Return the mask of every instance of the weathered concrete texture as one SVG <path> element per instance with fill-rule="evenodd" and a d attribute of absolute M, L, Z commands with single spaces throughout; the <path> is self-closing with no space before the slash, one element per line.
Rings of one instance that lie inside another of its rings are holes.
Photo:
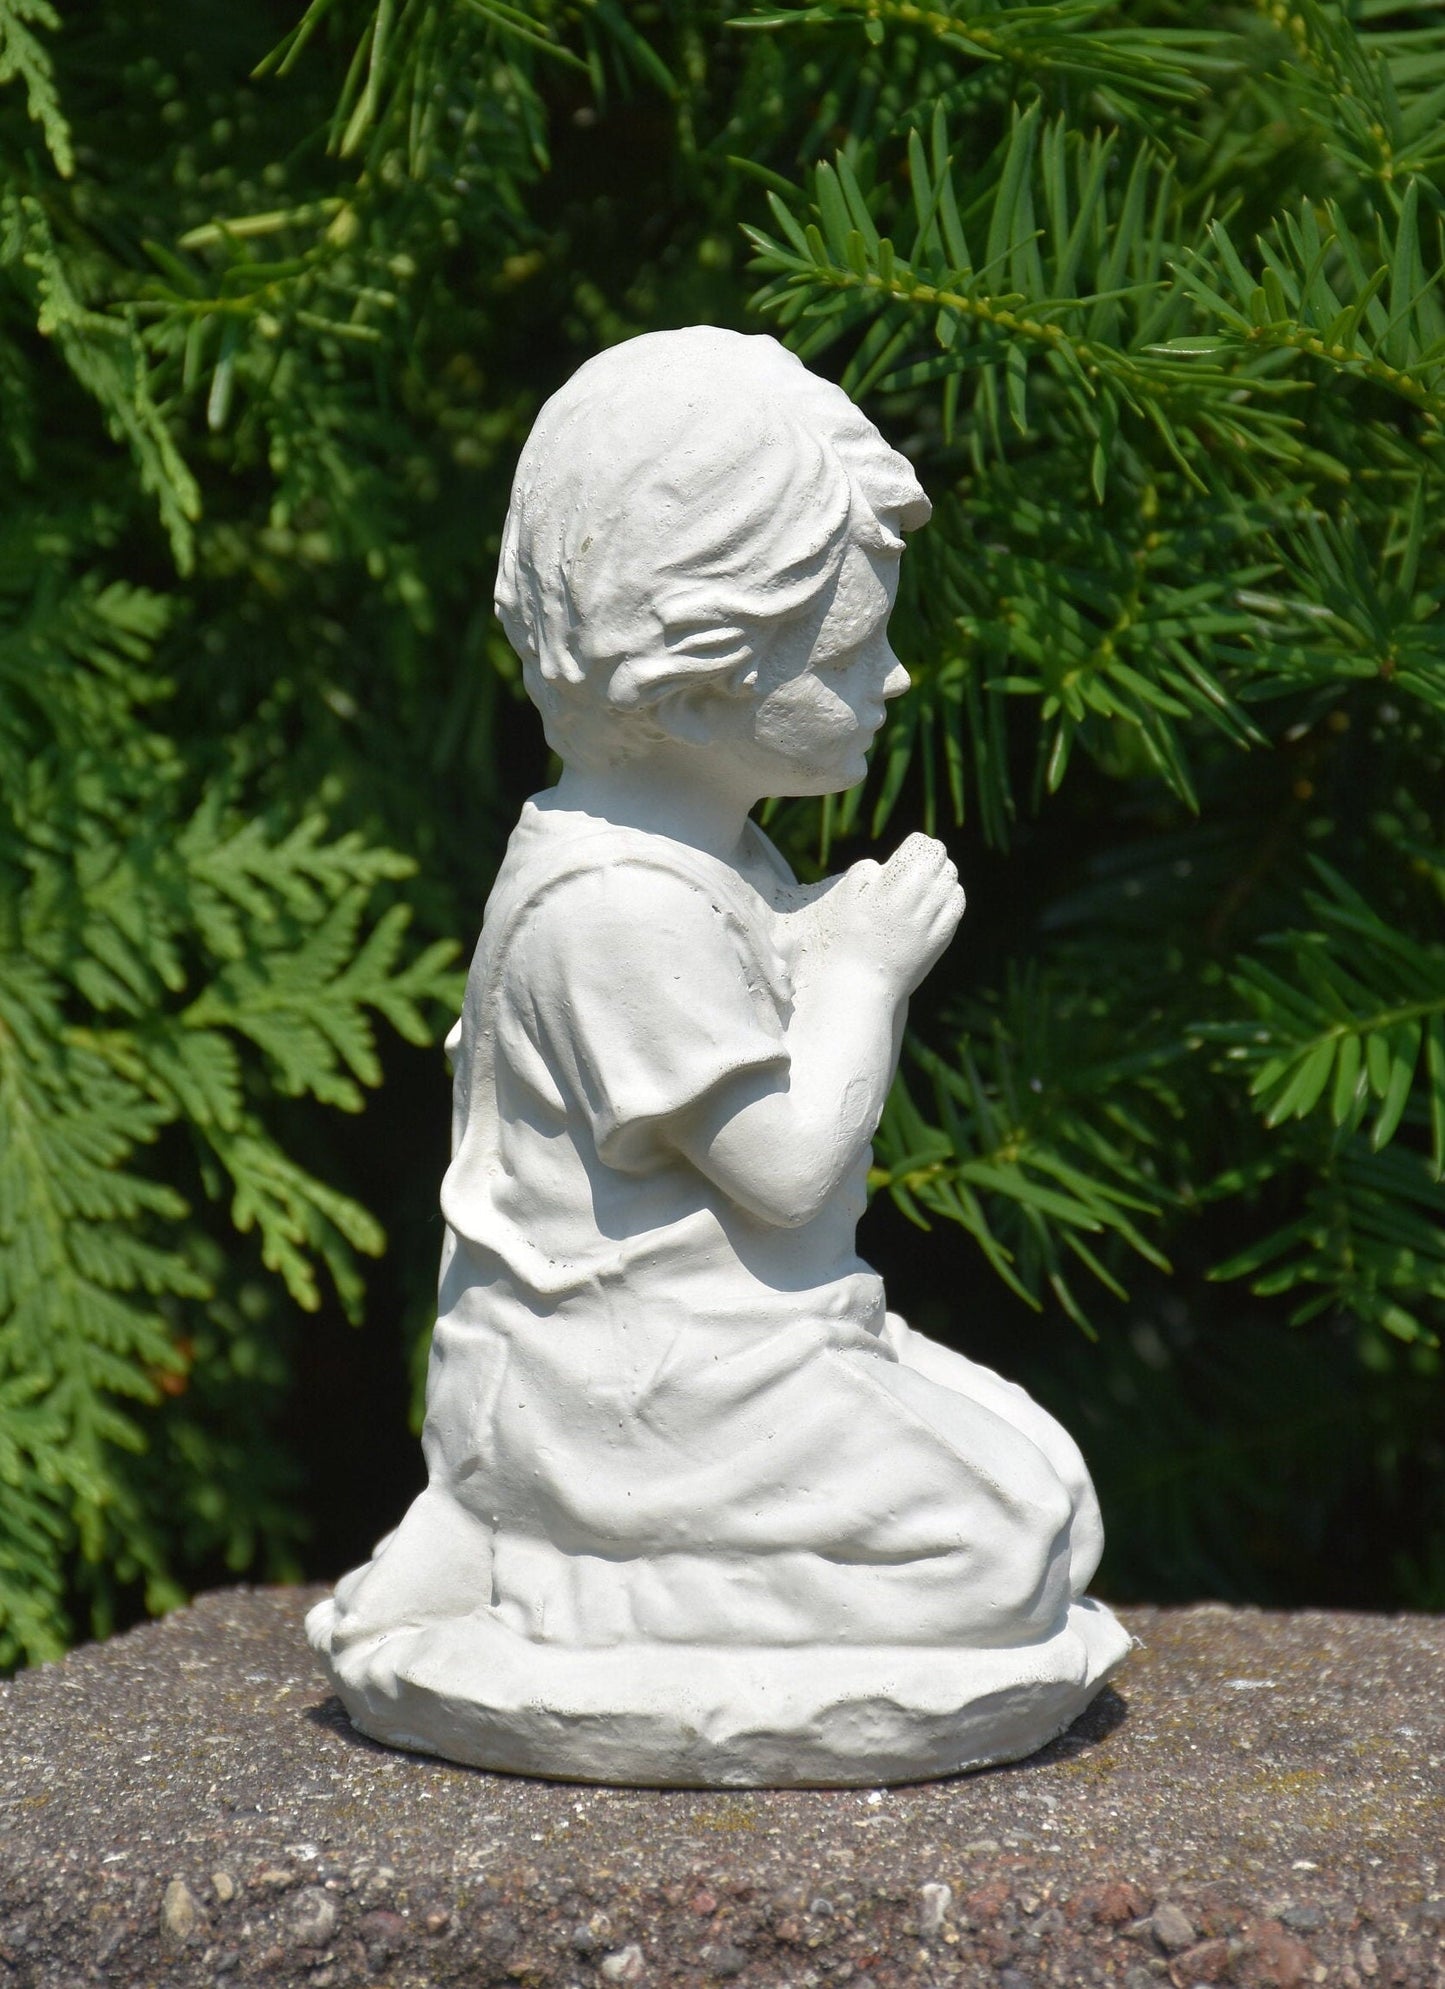
<path fill-rule="evenodd" d="M 193 1609 L 0 1687 L 0 1984 L 50 1989 L 81 1983 L 463 1984 L 598 1989 L 615 1984 L 930 1984 L 1236 1984 L 1241 1986 L 1445 1984 L 1445 1620 L 1193 1609 L 1125 1612 L 1145 1648 L 1073 1731 L 1026 1765 L 894 1792 L 668 1793 L 597 1790 L 498 1777 L 380 1749 L 355 1735 L 311 1668 L 300 1620 L 315 1592 L 234 1590 L 205 1597 Z"/>

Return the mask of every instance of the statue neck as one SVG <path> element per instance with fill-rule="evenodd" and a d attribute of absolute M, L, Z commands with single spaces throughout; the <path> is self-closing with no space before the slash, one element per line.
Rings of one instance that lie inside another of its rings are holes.
<path fill-rule="evenodd" d="M 565 767 L 556 789 L 559 804 L 612 823 L 669 837 L 731 864 L 737 860 L 750 809 L 759 797 L 744 791 L 730 791 L 727 783 L 700 779 L 695 755 L 661 751 L 613 768 Z"/>

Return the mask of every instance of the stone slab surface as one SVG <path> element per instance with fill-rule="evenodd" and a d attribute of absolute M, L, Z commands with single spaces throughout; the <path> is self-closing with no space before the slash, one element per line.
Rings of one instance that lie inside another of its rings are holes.
<path fill-rule="evenodd" d="M 1035 1989 L 1047 1984 L 1189 1985 L 1445 1985 L 1445 1619 L 1191 1609 L 1123 1612 L 1144 1647 L 1072 1731 L 1028 1763 L 910 1789 L 725 1794 L 602 1790 L 495 1776 L 377 1747 L 356 1735 L 313 1669 L 300 1622 L 316 1591 L 231 1589 L 204 1597 L 188 1610 L 0 1686 L 0 1989 L 66 1989 L 79 1984 L 519 1985 L 519 1989 L 723 1982 L 807 1989 L 941 1983 Z"/>

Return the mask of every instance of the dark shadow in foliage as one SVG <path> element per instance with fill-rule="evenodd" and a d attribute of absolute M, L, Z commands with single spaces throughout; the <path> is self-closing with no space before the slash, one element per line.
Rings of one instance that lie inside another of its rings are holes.
<path fill-rule="evenodd" d="M 1294 1328 L 1236 1287 L 1210 1285 L 1197 1258 L 1172 1279 L 1136 1280 L 1131 1298 L 1092 1344 L 1065 1318 L 1030 1313 L 982 1270 L 966 1238 L 942 1226 L 920 1239 L 893 1207 L 879 1200 L 864 1223 L 862 1249 L 887 1275 L 890 1303 L 916 1326 L 1023 1384 L 1076 1435 L 1097 1485 L 1105 1518 L 1106 1551 L 1094 1588 L 1111 1601 L 1183 1603 L 1212 1598 L 1282 1607 L 1377 1609 L 1441 1606 L 1434 1544 L 1445 1527 L 1445 1448 L 1434 1373 L 1402 1347 L 1382 1366 L 1363 1364 L 1348 1326 Z"/>

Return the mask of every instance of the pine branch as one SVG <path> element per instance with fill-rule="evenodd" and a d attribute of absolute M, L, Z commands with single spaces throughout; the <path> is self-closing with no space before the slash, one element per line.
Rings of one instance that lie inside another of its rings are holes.
<path fill-rule="evenodd" d="M 1355 508 L 1342 506 L 1338 515 L 1307 515 L 1297 528 L 1274 534 L 1288 588 L 1278 585 L 1267 595 L 1246 595 L 1255 616 L 1249 639 L 1252 661 L 1243 661 L 1239 697 L 1257 706 L 1306 693 L 1335 702 L 1356 687 L 1371 686 L 1410 705 L 1439 737 L 1445 714 L 1445 645 L 1439 617 L 1444 587 L 1437 569 L 1427 585 L 1424 561 L 1429 506 L 1426 475 L 1420 473 L 1405 504 L 1374 510 L 1365 526 Z"/>
<path fill-rule="evenodd" d="M 1354 1135 L 1373 1111 L 1368 1143 L 1376 1153 L 1393 1141 L 1412 1103 L 1428 1114 L 1434 1180 L 1445 1180 L 1445 943 L 1423 941 L 1389 924 L 1343 879 L 1318 859 L 1313 866 L 1326 888 L 1305 898 L 1318 923 L 1313 931 L 1275 935 L 1270 949 L 1284 969 L 1280 972 L 1258 959 L 1245 959 L 1233 977 L 1234 990 L 1255 1018 L 1250 1023 L 1202 1025 L 1200 1039 L 1219 1042 L 1250 1077 L 1250 1092 L 1270 1127 L 1324 1113 L 1346 1137 Z"/>
<path fill-rule="evenodd" d="M 1304 1213 L 1218 1266 L 1211 1276 L 1220 1280 L 1248 1277 L 1252 1291 L 1262 1296 L 1299 1295 L 1289 1315 L 1293 1324 L 1303 1324 L 1337 1308 L 1398 1341 L 1432 1347 L 1439 1344 L 1438 1324 L 1445 1319 L 1445 1194 L 1422 1156 L 1398 1145 L 1378 1152 L 1356 1137 L 1322 1163 L 1314 1155 L 1304 1185 Z"/>
<path fill-rule="evenodd" d="M 356 1253 L 379 1257 L 385 1244 L 385 1233 L 373 1217 L 352 1198 L 328 1186 L 290 1159 L 256 1119 L 246 1118 L 235 1132 L 202 1122 L 198 1129 L 224 1168 L 232 1186 L 231 1219 L 238 1233 L 258 1232 L 265 1267 L 281 1277 L 292 1300 L 306 1312 L 316 1312 L 321 1301 L 315 1266 L 324 1264 L 346 1313 L 355 1322 L 360 1316 L 365 1286 L 356 1263 Z"/>
<path fill-rule="evenodd" d="M 1197 99 L 1205 87 L 1201 75 L 1228 66 L 1223 53 L 1231 39 L 1226 34 L 1163 30 L 1137 31 L 1124 27 L 1095 29 L 1098 21 L 1119 11 L 1105 0 L 1055 0 L 1055 4 L 1027 5 L 923 6 L 912 0 L 802 0 L 784 9 L 760 0 L 757 10 L 730 23 L 737 28 L 772 31 L 812 27 L 858 26 L 875 47 L 897 32 L 923 35 L 965 59 L 1005 65 L 1033 78 L 1057 77 L 1090 86 L 1177 104 Z"/>
<path fill-rule="evenodd" d="M 150 392 L 145 354 L 135 330 L 120 316 L 93 311 L 84 304 L 40 200 L 0 188 L 0 274 L 8 273 L 28 302 L 40 337 L 53 339 L 74 378 L 99 404 L 111 434 L 129 448 L 143 488 L 155 498 L 179 568 L 188 570 L 193 558 L 193 526 L 199 514 L 199 491 Z"/>
<path fill-rule="evenodd" d="M 185 1207 L 177 1193 L 135 1169 L 138 1148 L 154 1138 L 163 1117 L 98 1057 L 58 1040 L 59 988 L 22 960 L 6 958 L 0 976 L 0 1306 L 0 1480 L 10 1487 L 0 1539 L 0 1649 L 40 1657 L 57 1649 L 60 1628 L 59 1587 L 53 1576 L 15 1604 L 6 1591 L 38 1554 L 53 1565 L 57 1541 L 74 1534 L 83 1553 L 98 1561 L 127 1533 L 142 1564 L 160 1572 L 151 1529 L 117 1480 L 112 1457 L 141 1446 L 140 1426 L 128 1405 L 154 1403 L 161 1378 L 176 1367 L 169 1303 L 204 1297 L 208 1285 L 180 1251 L 151 1241 L 157 1224 L 174 1223 Z"/>
<path fill-rule="evenodd" d="M 1101 1249 L 1117 1242 L 1160 1269 L 1168 1263 L 1140 1223 L 1157 1221 L 1168 1199 L 1150 1155 L 1159 1138 L 1158 1115 L 1177 1109 L 1167 1073 L 1179 1053 L 1174 1045 L 1092 1065 L 1077 1038 L 1082 1016 L 1063 989 L 1033 977 L 1011 981 L 990 1024 L 970 1030 L 947 1059 L 915 1043 L 912 1059 L 931 1087 L 932 1114 L 922 1114 L 905 1081 L 896 1082 L 879 1134 L 873 1186 L 886 1189 L 906 1215 L 926 1228 L 929 1214 L 955 1221 L 974 1237 L 993 1269 L 1016 1294 L 1037 1309 L 1048 1291 L 1078 1325 L 1093 1332 L 1074 1286 L 1078 1264 L 1116 1297 L 1126 1294 Z"/>
<path fill-rule="evenodd" d="M 0 1669 L 9 1669 L 22 1661 L 47 1662 L 62 1656 L 65 1644 L 57 1627 L 64 1619 L 62 1570 L 67 1528 L 53 1507 L 31 1493 L 38 1461 L 44 1458 L 50 1445 L 63 1438 L 63 1425 L 46 1412 L 36 1412 L 30 1399 L 36 1389 L 29 1377 L 17 1377 L 0 1384 L 0 1485 L 6 1493 L 0 1500 Z"/>
<path fill-rule="evenodd" d="M 65 178 L 74 172 L 74 154 L 69 124 L 63 114 L 52 65 L 43 42 L 34 30 L 56 31 L 60 26 L 60 16 L 48 0 L 0 0 L 0 89 L 17 81 L 24 88 L 29 119 L 39 127 L 56 169 Z"/>
<path fill-rule="evenodd" d="M 1381 231 L 1377 263 L 1348 226 L 1337 204 L 1325 203 L 1322 218 L 1309 203 L 1283 218 L 1272 239 L 1262 237 L 1257 244 L 1262 268 L 1257 278 L 1244 263 L 1222 221 L 1212 223 L 1210 250 L 1178 264 L 1179 281 L 1221 329 L 1219 336 L 1168 340 L 1157 348 L 1162 352 L 1192 352 L 1216 359 L 1220 353 L 1270 350 L 1311 358 L 1330 370 L 1381 388 L 1420 409 L 1434 427 L 1445 412 L 1445 268 L 1438 263 L 1427 274 L 1421 255 L 1418 180 L 1406 181 L 1393 238 Z"/>
<path fill-rule="evenodd" d="M 192 1317 L 213 1312 L 222 1268 L 192 1216 L 198 1193 L 225 1204 L 235 1233 L 256 1235 L 261 1261 L 302 1309 L 316 1310 L 323 1268 L 354 1318 L 364 1295 L 356 1254 L 378 1254 L 383 1231 L 361 1206 L 286 1154 L 267 1116 L 276 1095 L 304 1095 L 354 1111 L 382 1073 L 370 1017 L 377 1013 L 415 1042 L 432 1039 L 427 1009 L 460 999 L 450 943 L 407 953 L 407 907 L 370 912 L 375 889 L 411 875 L 412 862 L 353 833 L 332 839 L 314 807 L 291 826 L 243 817 L 234 780 L 217 779 L 190 810 L 175 745 L 147 720 L 172 689 L 152 654 L 168 618 L 156 597 L 66 569 L 20 534 L 0 545 L 0 764 L 7 772 L 0 829 L 0 1481 L 14 1486 L 15 1519 L 0 1531 L 0 1650 L 40 1655 L 58 1645 L 59 1589 L 41 1584 L 31 1607 L 11 1606 L 9 1575 L 68 1540 L 86 1563 L 112 1570 L 95 1597 L 102 1621 L 111 1581 L 139 1580 L 156 1605 L 177 1597 L 160 1510 L 142 1512 L 126 1457 L 143 1455 L 162 1404 L 188 1392 Z M 183 1195 L 149 1158 L 161 1132 L 188 1125 L 199 1152 L 192 1193 Z"/>
<path fill-rule="evenodd" d="M 1256 0 L 1257 7 L 1287 38 L 1290 59 L 1281 67 L 1281 79 L 1295 108 L 1306 116 L 1326 149 L 1354 172 L 1377 181 L 1389 197 L 1414 174 L 1430 174 L 1445 157 L 1441 144 L 1441 112 L 1445 107 L 1445 30 L 1438 26 L 1375 28 L 1317 0 Z"/>
<path fill-rule="evenodd" d="M 774 193 L 768 197 L 780 236 L 748 227 L 759 273 L 774 277 L 756 301 L 785 327 L 800 326 L 799 353 L 810 358 L 864 324 L 882 350 L 849 379 L 853 391 L 895 391 L 943 380 L 945 434 L 954 424 L 962 375 L 976 370 L 979 435 L 1002 453 L 1005 419 L 1019 436 L 1029 433 L 1030 374 L 1042 364 L 1080 430 L 1092 437 L 1094 487 L 1102 489 L 1125 417 L 1162 444 L 1168 459 L 1202 489 L 1209 478 L 1204 449 L 1227 457 L 1246 477 L 1258 456 L 1299 459 L 1298 424 L 1270 403 L 1288 387 L 1257 372 L 1193 364 L 1159 335 L 1181 321 L 1186 301 L 1166 271 L 1169 177 L 1143 146 L 1136 154 L 1115 216 L 1103 198 L 1112 146 L 1070 144 L 1062 124 L 1042 129 L 1037 108 L 1017 117 L 998 162 L 981 258 L 971 251 L 950 171 L 948 133 L 940 113 L 934 120 L 931 161 L 915 131 L 907 155 L 917 225 L 906 250 L 878 232 L 852 164 L 844 154 L 816 169 L 814 219 L 801 223 Z M 1119 337 L 1124 315 L 1134 319 L 1134 336 Z M 942 349 L 932 359 L 917 356 L 923 343 Z M 1097 288 L 1081 285 L 1091 265 Z"/>
<path fill-rule="evenodd" d="M 342 893 L 299 945 L 253 951 L 224 969 L 182 1013 L 184 1026 L 207 1034 L 224 1027 L 248 1039 L 265 1055 L 279 1090 L 290 1096 L 309 1095 L 346 1111 L 360 1111 L 363 1101 L 361 1086 L 375 1086 L 381 1073 L 366 1008 L 377 1008 L 413 1042 L 431 1039 L 416 1002 L 456 988 L 440 977 L 459 949 L 447 942 L 428 950 L 402 974 L 395 971 L 410 913 L 402 906 L 393 907 L 362 940 L 361 923 L 370 893 L 362 886 Z"/>

